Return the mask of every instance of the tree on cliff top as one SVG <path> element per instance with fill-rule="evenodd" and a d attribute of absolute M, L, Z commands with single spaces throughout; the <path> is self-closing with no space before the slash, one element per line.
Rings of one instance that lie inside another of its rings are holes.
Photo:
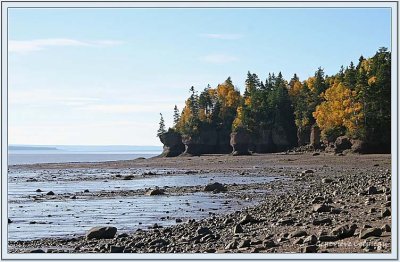
<path fill-rule="evenodd" d="M 159 137 L 166 133 L 165 124 L 164 119 L 161 113 L 160 112 L 160 117 L 159 128 L 157 132 L 157 136 Z"/>

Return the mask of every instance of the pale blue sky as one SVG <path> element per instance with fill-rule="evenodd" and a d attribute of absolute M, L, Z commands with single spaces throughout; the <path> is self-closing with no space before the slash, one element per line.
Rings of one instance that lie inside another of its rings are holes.
<path fill-rule="evenodd" d="M 242 92 L 247 71 L 257 73 L 263 81 L 269 72 L 282 72 L 285 78 L 290 79 L 295 72 L 302 80 L 312 75 L 320 65 L 328 75 L 336 73 L 341 65 L 347 65 L 352 61 L 357 62 L 360 55 L 371 56 L 382 46 L 390 47 L 390 8 L 373 8 L 285 9 L 281 8 L 247 9 L 118 9 L 72 9 L 62 8 L 46 9 L 10 8 L 9 16 L 9 144 L 121 145 L 161 145 L 156 135 L 159 119 L 159 112 L 163 113 L 167 125 L 171 125 L 173 108 L 176 103 L 181 110 L 190 86 L 194 85 L 197 90 L 201 90 L 209 84 L 214 87 L 229 76 Z"/>

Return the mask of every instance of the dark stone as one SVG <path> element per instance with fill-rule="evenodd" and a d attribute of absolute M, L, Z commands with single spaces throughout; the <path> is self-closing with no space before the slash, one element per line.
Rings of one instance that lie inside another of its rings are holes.
<path fill-rule="evenodd" d="M 355 153 L 361 153 L 359 154 L 366 153 L 367 147 L 366 143 L 364 141 L 360 140 L 351 140 L 352 145 L 351 147 L 351 151 Z"/>
<path fill-rule="evenodd" d="M 310 245 L 308 246 L 302 247 L 300 250 L 300 252 L 305 253 L 316 253 L 318 250 L 318 246 L 314 245 Z"/>
<path fill-rule="evenodd" d="M 378 194 L 378 191 L 376 187 L 375 186 L 371 186 L 367 188 L 366 192 L 368 195 L 377 194 Z"/>
<path fill-rule="evenodd" d="M 8 223 L 12 223 L 13 222 L 9 217 L 8 219 Z"/>
<path fill-rule="evenodd" d="M 212 183 L 205 186 L 204 191 L 213 191 L 220 192 L 225 191 L 227 190 L 225 186 L 220 183 L 216 182 L 214 183 Z"/>
<path fill-rule="evenodd" d="M 153 246 L 159 246 L 159 247 L 168 245 L 170 243 L 167 240 L 163 239 L 159 238 L 161 239 L 157 239 L 150 242 L 150 245 Z"/>
<path fill-rule="evenodd" d="M 182 219 L 178 218 L 174 221 L 177 223 L 181 223 L 182 221 Z"/>
<path fill-rule="evenodd" d="M 290 233 L 289 238 L 293 238 L 298 237 L 307 236 L 307 232 L 303 230 L 300 230 Z"/>
<path fill-rule="evenodd" d="M 56 194 L 52 191 L 50 191 L 45 195 L 54 195 Z"/>
<path fill-rule="evenodd" d="M 239 224 L 235 226 L 234 225 L 233 232 L 234 234 L 243 233 L 244 231 L 240 224 Z"/>
<path fill-rule="evenodd" d="M 352 225 L 345 225 L 339 226 L 333 229 L 332 231 L 332 235 L 336 236 L 341 239 L 353 236 L 357 227 L 358 226 L 354 224 Z"/>
<path fill-rule="evenodd" d="M 250 247 L 251 243 L 252 242 L 248 239 L 247 239 L 240 241 L 238 247 L 241 248 Z"/>
<path fill-rule="evenodd" d="M 45 251 L 41 249 L 32 249 L 34 250 L 30 250 L 29 253 L 45 253 Z"/>
<path fill-rule="evenodd" d="M 259 222 L 250 215 L 247 214 L 243 217 L 242 217 L 239 223 L 240 224 L 244 225 L 245 224 L 250 223 L 254 223 Z"/>
<path fill-rule="evenodd" d="M 271 239 L 267 239 L 269 240 L 265 240 L 263 243 L 263 245 L 267 248 L 275 247 L 278 245 Z"/>
<path fill-rule="evenodd" d="M 324 204 L 314 204 L 313 207 L 313 211 L 316 212 L 330 212 L 332 207 L 328 205 Z"/>
<path fill-rule="evenodd" d="M 346 136 L 339 136 L 336 140 L 334 144 L 335 146 L 335 152 L 338 153 L 345 151 L 343 150 L 351 149 L 352 143 L 351 145 L 350 139 Z"/>
<path fill-rule="evenodd" d="M 37 189 L 36 192 L 42 192 L 42 190 L 41 189 Z"/>
<path fill-rule="evenodd" d="M 332 235 L 322 235 L 317 239 L 321 242 L 333 242 L 339 240 L 338 236 Z"/>
<path fill-rule="evenodd" d="M 158 195 L 163 195 L 165 194 L 163 189 L 156 188 L 156 189 L 151 190 L 146 193 L 146 194 L 151 196 Z"/>
<path fill-rule="evenodd" d="M 314 235 L 309 235 L 311 236 L 307 236 L 304 240 L 304 243 L 306 243 L 310 245 L 314 245 L 318 242 L 318 238 Z"/>
<path fill-rule="evenodd" d="M 199 227 L 197 230 L 197 234 L 200 235 L 205 235 L 212 234 L 211 230 L 207 227 Z"/>
<path fill-rule="evenodd" d="M 388 209 L 386 209 L 382 211 L 381 214 L 382 217 L 386 217 L 391 216 L 391 211 Z"/>
<path fill-rule="evenodd" d="M 319 219 L 314 219 L 312 223 L 314 225 L 330 225 L 332 222 L 333 221 L 329 218 L 323 218 Z"/>
<path fill-rule="evenodd" d="M 126 247 L 120 246 L 110 246 L 110 253 L 123 253 L 123 252 L 125 248 Z"/>
<path fill-rule="evenodd" d="M 89 239 L 113 239 L 117 231 L 117 228 L 115 227 L 95 227 L 91 229 L 86 233 L 86 237 L 89 241 Z"/>
<path fill-rule="evenodd" d="M 369 237 L 380 237 L 382 233 L 382 229 L 378 228 L 369 228 L 367 229 L 363 229 L 360 233 L 359 237 L 362 239 L 365 239 Z"/>
<path fill-rule="evenodd" d="M 163 144 L 163 152 L 160 156 L 169 157 L 173 157 L 177 156 L 181 154 L 185 151 L 185 146 L 182 141 L 182 136 L 177 132 L 172 129 L 170 129 L 165 133 L 160 136 L 160 140 Z"/>

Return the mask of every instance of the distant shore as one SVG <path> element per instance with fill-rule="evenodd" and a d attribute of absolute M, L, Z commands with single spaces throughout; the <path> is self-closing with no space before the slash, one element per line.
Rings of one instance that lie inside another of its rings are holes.
<path fill-rule="evenodd" d="M 268 184 L 236 186 L 227 184 L 227 189 L 230 194 L 242 194 L 240 190 L 268 190 L 265 198 L 251 206 L 237 212 L 214 216 L 197 221 L 187 221 L 170 227 L 158 228 L 134 232 L 111 239 L 87 240 L 83 237 L 63 240 L 49 239 L 9 242 L 9 252 L 28 252 L 40 250 L 46 252 L 84 252 L 182 253 L 207 252 L 211 253 L 288 252 L 390 252 L 391 244 L 391 200 L 391 155 L 361 155 L 351 154 L 342 156 L 325 153 L 315 154 L 307 153 L 258 154 L 250 156 L 208 155 L 197 157 L 154 158 L 92 163 L 68 163 L 21 165 L 10 166 L 12 170 L 24 169 L 33 170 L 96 169 L 103 168 L 112 169 L 129 168 L 145 170 L 165 168 L 179 170 L 189 176 L 193 173 L 213 172 L 227 174 L 233 173 L 246 175 L 250 173 L 283 178 Z M 185 188 L 181 187 L 173 187 L 166 190 L 166 194 L 178 194 L 202 191 L 202 187 Z"/>

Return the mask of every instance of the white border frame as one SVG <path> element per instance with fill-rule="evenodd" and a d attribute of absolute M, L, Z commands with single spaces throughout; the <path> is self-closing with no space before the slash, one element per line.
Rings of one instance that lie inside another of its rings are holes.
<path fill-rule="evenodd" d="M 2 70 L 1 88 L 2 93 L 1 102 L 1 153 L 1 190 L 2 216 L 1 227 L 2 231 L 1 242 L 1 258 L 7 260 L 54 260 L 58 259 L 79 260 L 83 259 L 102 260 L 120 259 L 127 260 L 160 260 L 164 259 L 173 260 L 187 260 L 191 259 L 204 260 L 277 260 L 319 260 L 323 259 L 336 260 L 398 260 L 398 179 L 397 175 L 398 167 L 398 121 L 398 95 L 397 91 L 398 83 L 398 1 L 384 2 L 313 2 L 228 2 L 111 2 L 60 2 L 48 1 L 36 2 L 32 1 L 22 2 L 9 2 L 5 1 L 1 3 L 2 9 L 1 19 L 2 39 L 2 48 L 1 52 Z M 333 254 L 328 253 L 306 254 L 299 253 L 291 254 L 273 254 L 269 253 L 255 254 L 129 254 L 54 254 L 7 254 L 7 247 L 7 184 L 8 154 L 7 148 L 8 142 L 7 97 L 7 59 L 7 36 L 8 22 L 7 9 L 14 7 L 53 7 L 58 8 L 67 7 L 92 7 L 96 8 L 117 7 L 125 8 L 130 7 L 163 7 L 212 7 L 224 7 L 228 8 L 235 7 L 251 7 L 255 8 L 276 7 L 285 8 L 289 7 L 334 8 L 349 8 L 378 7 L 391 8 L 392 17 L 392 36 L 391 40 L 392 64 L 392 112 L 392 127 L 391 131 L 392 139 L 392 245 L 390 254 L 359 253 Z"/>

